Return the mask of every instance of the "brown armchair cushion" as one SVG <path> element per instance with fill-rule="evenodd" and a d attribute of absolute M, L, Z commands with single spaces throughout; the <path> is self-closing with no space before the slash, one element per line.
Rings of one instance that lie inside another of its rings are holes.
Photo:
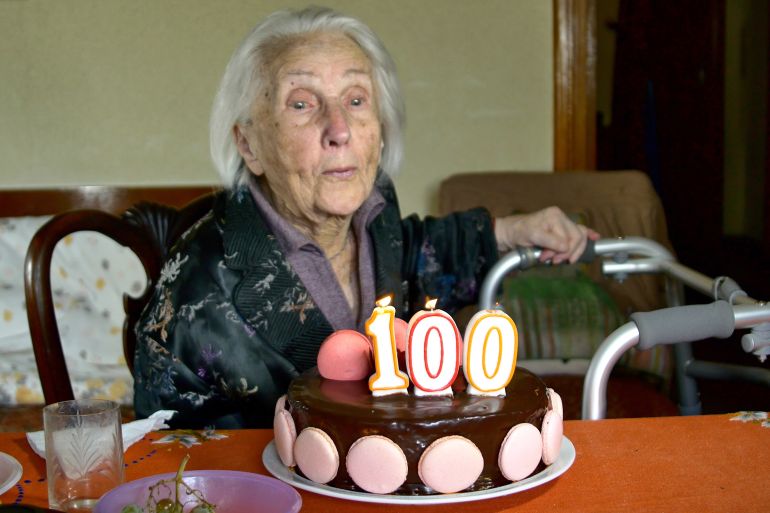
<path fill-rule="evenodd" d="M 439 206 L 440 214 L 481 206 L 485 207 L 496 217 L 508 215 L 512 212 L 530 212 L 555 204 L 566 212 L 577 215 L 586 220 L 586 224 L 599 232 L 603 238 L 626 236 L 639 236 L 655 240 L 671 250 L 663 207 L 646 174 L 637 171 L 569 172 L 559 173 L 499 171 L 495 172 L 463 173 L 454 175 L 441 182 L 439 192 Z M 587 274 L 613 297 L 622 313 L 627 315 L 636 311 L 647 311 L 665 307 L 662 277 L 634 275 L 621 284 L 601 275 L 599 262 L 588 266 Z"/>

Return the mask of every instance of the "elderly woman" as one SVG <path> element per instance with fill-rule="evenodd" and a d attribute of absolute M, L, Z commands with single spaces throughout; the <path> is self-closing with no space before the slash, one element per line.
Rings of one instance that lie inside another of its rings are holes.
<path fill-rule="evenodd" d="M 576 260 L 594 233 L 569 221 L 558 208 L 493 220 L 483 208 L 442 218 L 401 218 L 390 176 L 398 170 L 401 161 L 404 109 L 392 59 L 376 35 L 360 21 L 326 9 L 312 8 L 298 12 L 280 11 L 268 17 L 250 32 L 229 62 L 216 97 L 211 120 L 211 153 L 227 190 L 218 196 L 212 211 L 187 232 L 171 254 L 137 330 L 138 342 L 135 363 L 135 407 L 138 418 L 160 409 L 176 409 L 175 426 L 229 428 L 270 426 L 276 399 L 285 392 L 292 377 L 315 365 L 320 343 L 336 329 L 362 329 L 377 297 L 392 293 L 399 316 L 406 318 L 430 296 L 437 297 L 442 308 L 450 311 L 475 301 L 481 280 L 502 251 L 521 244 L 546 247 L 545 256 L 556 262 Z"/>

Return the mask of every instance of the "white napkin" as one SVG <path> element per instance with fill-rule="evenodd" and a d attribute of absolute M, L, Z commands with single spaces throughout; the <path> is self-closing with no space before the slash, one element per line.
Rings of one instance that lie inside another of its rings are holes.
<path fill-rule="evenodd" d="M 149 432 L 170 427 L 165 423 L 177 412 L 173 410 L 159 410 L 145 419 L 136 420 L 122 425 L 122 434 L 124 451 L 130 446 L 141 439 Z M 34 452 L 45 460 L 45 438 L 44 431 L 37 431 L 26 433 L 27 439 Z"/>

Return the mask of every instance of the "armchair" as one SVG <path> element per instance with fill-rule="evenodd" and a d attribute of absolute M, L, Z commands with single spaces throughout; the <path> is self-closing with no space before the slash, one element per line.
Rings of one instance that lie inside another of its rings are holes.
<path fill-rule="evenodd" d="M 583 379 L 590 360 L 599 344 L 633 312 L 653 310 L 667 306 L 665 280 L 659 275 L 631 275 L 621 283 L 602 275 L 599 260 L 589 265 L 538 267 L 510 274 L 503 281 L 498 301 L 519 326 L 519 364 L 537 372 L 565 398 L 565 418 L 579 418 Z M 670 250 L 663 207 L 647 176 L 637 171 L 555 173 L 531 172 L 484 172 L 453 175 L 442 182 L 439 191 L 439 209 L 441 214 L 481 206 L 486 207 L 494 217 L 533 211 L 555 204 L 578 221 L 597 230 L 603 238 L 638 236 L 654 240 Z M 609 382 L 607 417 L 621 417 L 673 415 L 679 413 L 669 395 L 673 372 L 673 360 L 671 347 L 661 347 L 651 351 L 628 353 Z"/>

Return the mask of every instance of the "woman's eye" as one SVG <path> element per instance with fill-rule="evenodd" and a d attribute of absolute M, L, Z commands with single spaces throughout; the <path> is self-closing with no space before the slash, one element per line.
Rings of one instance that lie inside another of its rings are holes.
<path fill-rule="evenodd" d="M 350 103 L 353 106 L 362 106 L 364 103 L 364 99 L 362 98 L 353 98 Z"/>
<path fill-rule="evenodd" d="M 302 110 L 306 109 L 308 105 L 307 102 L 303 101 L 294 101 L 291 105 L 294 110 Z"/>

